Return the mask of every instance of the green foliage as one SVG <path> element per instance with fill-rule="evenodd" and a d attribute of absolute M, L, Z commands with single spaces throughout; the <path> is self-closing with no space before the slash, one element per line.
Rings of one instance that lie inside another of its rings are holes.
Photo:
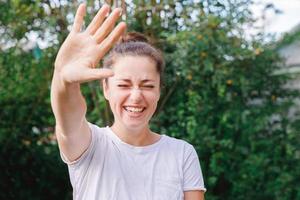
<path fill-rule="evenodd" d="M 169 36 L 169 44 L 173 44 L 176 50 L 167 55 L 170 59 L 168 67 L 173 70 L 167 74 L 177 77 L 177 84 L 172 84 L 171 88 L 175 87 L 162 112 L 158 117 L 158 128 L 164 127 L 163 132 L 189 141 L 197 147 L 208 189 L 207 199 L 295 199 L 299 192 L 297 185 L 297 178 L 299 174 L 299 166 L 290 163 L 299 163 L 299 139 L 297 139 L 297 128 L 293 126 L 292 120 L 287 117 L 289 108 L 292 104 L 292 99 L 296 97 L 296 92 L 282 87 L 286 82 L 288 77 L 273 75 L 274 70 L 278 69 L 279 58 L 272 50 L 259 46 L 257 42 L 249 43 L 235 36 L 230 37 L 226 29 L 210 29 L 205 26 L 200 26 L 191 31 Z M 288 150 L 287 146 L 292 147 L 292 151 Z"/>
<path fill-rule="evenodd" d="M 187 1 L 172 1 L 156 3 L 152 1 L 135 1 L 128 5 L 127 21 L 130 30 L 143 32 L 152 37 L 155 44 L 163 49 L 166 59 L 166 74 L 165 85 L 155 118 L 152 121 L 152 127 L 158 132 L 187 140 L 194 145 L 199 155 L 207 189 L 206 198 L 211 200 L 226 199 L 270 199 L 291 200 L 300 198 L 299 184 L 297 179 L 300 175 L 300 160 L 299 115 L 289 117 L 289 110 L 293 105 L 293 99 L 299 96 L 296 91 L 283 87 L 290 78 L 285 75 L 273 75 L 283 64 L 271 45 L 266 45 L 258 38 L 252 41 L 244 40 L 244 28 L 246 22 L 252 22 L 251 14 L 248 9 L 251 2 L 244 0 L 229 1 L 205 0 L 198 3 Z M 56 141 L 53 135 L 54 120 L 50 107 L 49 91 L 55 55 L 67 32 L 75 9 L 78 4 L 69 2 L 67 4 L 44 1 L 11 1 L 0 4 L 0 32 L 4 34 L 1 39 L 0 74 L 0 118 L 1 170 L 0 179 L 1 199 L 70 199 L 72 190 L 69 183 L 67 169 L 60 159 Z M 88 105 L 88 119 L 99 125 L 111 124 L 112 116 L 99 88 L 99 82 L 84 85 L 82 89 L 86 97 Z M 47 42 L 48 47 L 41 49 L 37 45 L 30 50 L 25 50 L 24 46 L 29 40 L 30 33 L 34 33 Z M 89 14 L 97 12 L 97 1 L 88 1 Z M 88 14 L 87 21 L 91 20 Z"/>
<path fill-rule="evenodd" d="M 30 50 L 26 50 L 24 44 L 28 42 L 28 32 L 33 31 L 41 34 L 42 24 L 36 25 L 37 21 L 42 21 L 44 13 L 43 9 L 39 6 L 39 2 L 25 1 L 22 3 L 18 1 L 12 1 L 9 3 L 0 3 L 1 15 L 0 31 L 6 31 L 1 35 L 0 78 L 0 142 L 1 146 L 0 151 L 1 168 L 0 179 L 0 199 L 55 199 L 53 198 L 65 199 L 71 196 L 71 189 L 68 178 L 66 166 L 61 161 L 56 142 L 53 137 L 53 131 L 54 121 L 51 110 L 49 95 L 49 89 L 52 72 L 53 61 L 57 50 L 55 46 L 41 50 L 37 45 Z"/>
<path fill-rule="evenodd" d="M 2 53 L 0 67 L 1 73 L 0 78 L 1 83 L 0 90 L 1 97 L 0 102 L 0 125 L 1 161 L 0 168 L 2 172 L 0 176 L 0 185 L 1 191 L 5 191 L 0 194 L 0 199 L 41 199 L 42 195 L 46 199 L 52 199 L 58 196 L 63 197 L 70 196 L 70 185 L 68 183 L 67 169 L 62 163 L 60 159 L 56 143 L 53 137 L 53 127 L 54 123 L 49 103 L 49 88 L 51 73 L 51 64 L 54 57 L 47 57 L 47 48 L 43 51 L 44 53 L 40 60 L 35 60 L 33 52 L 23 52 L 16 48 L 10 48 Z"/>

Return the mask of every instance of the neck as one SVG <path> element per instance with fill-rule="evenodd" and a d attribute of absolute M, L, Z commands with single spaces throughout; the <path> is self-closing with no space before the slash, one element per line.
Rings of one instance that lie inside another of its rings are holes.
<path fill-rule="evenodd" d="M 136 146 L 144 146 L 149 145 L 155 142 L 156 141 L 153 142 L 154 135 L 156 135 L 152 133 L 148 126 L 142 128 L 130 129 L 116 123 L 114 123 L 111 128 L 116 135 L 124 142 L 131 145 Z"/>

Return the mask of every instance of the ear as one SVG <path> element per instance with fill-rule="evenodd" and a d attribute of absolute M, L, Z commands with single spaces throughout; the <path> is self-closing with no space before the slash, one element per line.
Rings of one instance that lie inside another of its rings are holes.
<path fill-rule="evenodd" d="M 106 100 L 109 100 L 109 94 L 108 96 L 109 92 L 108 83 L 108 79 L 106 78 L 107 79 L 102 79 L 103 93 Z"/>

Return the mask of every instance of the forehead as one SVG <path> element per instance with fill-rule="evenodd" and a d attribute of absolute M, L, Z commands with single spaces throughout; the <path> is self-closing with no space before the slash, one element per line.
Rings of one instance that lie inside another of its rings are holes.
<path fill-rule="evenodd" d="M 151 79 L 155 80 L 159 79 L 159 74 L 157 71 L 155 63 L 153 60 L 147 57 L 143 56 L 124 56 L 116 58 L 116 61 L 113 66 L 114 76 L 115 79 Z"/>

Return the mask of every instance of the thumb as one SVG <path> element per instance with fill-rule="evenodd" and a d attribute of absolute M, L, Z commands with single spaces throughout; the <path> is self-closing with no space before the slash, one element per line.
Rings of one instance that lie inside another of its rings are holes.
<path fill-rule="evenodd" d="M 110 77 L 114 75 L 113 70 L 105 68 L 98 68 L 94 69 L 88 68 L 90 69 L 87 69 L 84 73 L 82 78 L 84 79 L 81 81 L 86 82 L 96 80 L 102 79 Z"/>

